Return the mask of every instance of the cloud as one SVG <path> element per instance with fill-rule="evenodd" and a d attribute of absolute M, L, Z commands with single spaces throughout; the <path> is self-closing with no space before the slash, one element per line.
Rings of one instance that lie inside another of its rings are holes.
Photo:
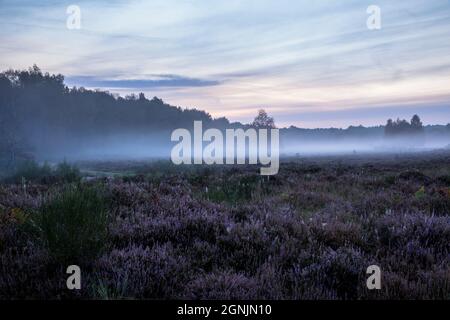
<path fill-rule="evenodd" d="M 101 88 L 113 88 L 146 89 L 154 88 L 183 87 L 202 87 L 219 85 L 220 81 L 210 80 L 206 80 L 190 78 L 177 75 L 153 75 L 151 79 L 105 79 L 88 76 L 71 76 L 66 78 L 66 83 L 70 86 L 79 86 Z"/>

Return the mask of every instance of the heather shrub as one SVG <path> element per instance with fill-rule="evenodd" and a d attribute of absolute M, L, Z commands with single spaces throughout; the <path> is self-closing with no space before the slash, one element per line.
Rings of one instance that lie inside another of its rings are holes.
<path fill-rule="evenodd" d="M 20 248 L 26 246 L 32 239 L 27 232 L 27 224 L 30 218 L 29 219 L 30 214 L 25 212 L 18 208 L 15 208 L 10 211 L 0 209 L 0 253 L 9 248 Z"/>
<path fill-rule="evenodd" d="M 262 227 L 266 234 L 273 239 L 277 239 L 283 243 L 292 238 L 298 239 L 299 243 L 307 244 L 310 239 L 310 229 L 306 226 L 303 218 L 288 210 L 279 210 L 277 213 L 267 209 L 260 213 L 265 215 L 259 218 L 264 222 Z M 252 216 L 257 216 L 257 212 L 256 209 Z"/>
<path fill-rule="evenodd" d="M 277 300 L 286 298 L 284 276 L 286 275 L 282 271 L 281 266 L 275 262 L 270 260 L 265 263 L 261 265 L 256 274 L 257 284 L 258 299 L 272 299 Z"/>
<path fill-rule="evenodd" d="M 150 246 L 157 243 L 171 242 L 185 244 L 190 244 L 197 239 L 211 242 L 215 242 L 217 236 L 225 232 L 223 216 L 215 207 L 211 207 L 206 204 L 202 206 L 197 202 L 188 197 L 182 197 L 178 198 L 178 202 L 174 202 L 172 197 L 161 196 L 158 203 L 150 202 L 146 205 L 137 205 L 134 212 L 128 212 L 121 211 L 112 225 L 112 235 L 114 243 L 122 245 L 132 243 L 139 243 L 143 245 Z"/>
<path fill-rule="evenodd" d="M 177 255 L 171 244 L 165 244 L 161 245 L 157 244 L 152 247 L 132 246 L 119 250 L 115 249 L 101 257 L 95 265 L 96 272 L 97 284 L 93 286 L 95 296 L 103 298 L 135 298 L 162 299 L 173 298 L 179 293 L 189 274 L 189 270 L 188 265 L 183 258 Z"/>
<path fill-rule="evenodd" d="M 450 186 L 450 174 L 444 174 L 442 175 L 441 175 L 437 177 L 437 181 L 447 186 Z"/>
<path fill-rule="evenodd" d="M 198 299 L 221 300 L 235 300 L 233 299 L 243 300 L 256 299 L 257 297 L 258 286 L 257 281 L 253 278 L 249 278 L 239 273 L 235 273 L 224 271 L 220 272 L 216 272 L 202 275 L 188 283 L 181 298 L 186 299 Z"/>
<path fill-rule="evenodd" d="M 266 231 L 261 222 L 249 222 L 230 226 L 227 233 L 218 238 L 218 246 L 220 247 L 224 264 L 234 270 L 245 271 L 251 273 L 255 272 L 259 266 L 263 264 L 269 256 L 272 243 L 271 237 Z"/>
<path fill-rule="evenodd" d="M 384 176 L 384 183 L 388 186 L 394 185 L 396 182 L 396 176 L 391 174 Z"/>
<path fill-rule="evenodd" d="M 434 267 L 427 271 L 420 271 L 417 275 L 411 276 L 405 276 L 399 273 L 388 271 L 384 272 L 382 280 L 384 285 L 382 287 L 379 293 L 377 293 L 377 298 L 386 299 L 415 299 L 428 300 L 432 299 L 437 300 L 449 300 L 450 284 L 450 268 L 448 266 L 441 268 L 434 268 Z"/>
<path fill-rule="evenodd" d="M 105 244 L 108 232 L 108 216 L 106 199 L 99 190 L 92 187 L 80 185 L 68 186 L 61 192 L 52 197 L 40 208 L 39 212 L 33 220 L 33 223 L 36 228 L 39 238 L 48 250 L 51 256 L 60 262 L 68 262 L 74 264 L 80 263 L 96 257 Z"/>
<path fill-rule="evenodd" d="M 369 198 L 366 194 L 362 194 L 356 197 L 353 201 L 353 209 L 355 213 L 359 216 L 380 215 L 384 214 L 388 209 L 399 209 L 399 204 L 395 201 L 398 199 L 402 199 L 404 205 L 405 198 L 393 192 L 389 192 L 381 191 L 373 194 L 371 194 Z"/>
<path fill-rule="evenodd" d="M 150 190 L 145 188 L 141 183 L 136 183 L 131 181 L 123 183 L 115 184 L 111 184 L 110 187 L 112 199 L 112 204 L 116 207 L 133 207 L 139 204 L 142 204 L 146 202 L 150 202 L 153 195 L 154 190 Z"/>
<path fill-rule="evenodd" d="M 61 297 L 68 293 L 65 284 L 64 270 L 60 268 L 53 266 L 50 262 L 46 251 L 30 243 L 29 245 L 17 248 L 12 247 L 5 250 L 0 254 L 0 300 L 9 299 L 53 299 L 59 296 Z"/>
<path fill-rule="evenodd" d="M 398 179 L 403 180 L 420 183 L 429 183 L 431 179 L 427 176 L 418 170 L 408 170 L 402 172 L 398 175 Z"/>
<path fill-rule="evenodd" d="M 180 247 L 179 251 L 180 255 L 185 255 L 189 261 L 190 264 L 193 269 L 204 272 L 209 272 L 218 266 L 220 266 L 222 257 L 221 258 L 219 248 L 216 244 L 206 241 L 196 239 L 192 244 L 185 247 Z"/>
<path fill-rule="evenodd" d="M 234 221 L 238 222 L 242 222 L 246 221 L 253 215 L 255 208 L 251 205 L 241 204 L 243 205 L 238 206 L 234 206 L 230 208 L 230 216 Z"/>
<path fill-rule="evenodd" d="M 53 299 L 59 297 L 79 296 L 80 292 L 68 292 L 65 282 L 65 271 L 61 266 L 57 266 L 52 263 L 47 251 L 38 244 L 33 241 L 33 237 L 27 232 L 26 223 L 15 220 L 3 221 L 0 225 L 0 300 L 9 299 Z"/>
<path fill-rule="evenodd" d="M 387 215 L 379 219 L 375 223 L 375 227 L 378 232 L 378 238 L 382 247 L 389 248 L 398 248 L 405 249 L 408 242 L 413 241 L 418 241 L 423 248 L 431 248 L 437 252 L 448 252 L 450 249 L 450 232 L 449 217 L 445 217 L 429 216 L 421 214 L 399 214 L 397 215 Z"/>
<path fill-rule="evenodd" d="M 117 173 L 119 177 L 97 177 L 77 185 L 65 183 L 63 179 L 49 179 L 0 185 L 0 298 L 33 298 L 168 299 L 172 298 L 205 299 L 450 299 L 450 223 L 448 207 L 450 192 L 441 177 L 448 173 L 448 157 L 435 160 L 431 157 L 407 162 L 376 160 L 361 165 L 359 160 L 338 161 L 302 159 L 298 162 L 283 163 L 277 176 L 268 178 L 259 176 L 255 168 L 248 166 L 174 166 L 164 162 L 152 164 L 114 161 L 94 164 L 94 170 Z M 68 291 L 65 286 L 66 275 L 64 265 L 82 263 L 83 279 L 82 291 Z M 367 267 L 374 264 L 382 269 L 382 290 L 366 289 Z M 57 168 L 51 171 L 55 178 Z"/>
<path fill-rule="evenodd" d="M 363 232 L 359 224 L 351 223 L 345 223 L 338 221 L 330 221 L 326 222 L 315 223 L 312 227 L 313 228 L 312 232 L 317 241 L 331 248 L 336 249 L 350 245 L 356 246 L 355 245 L 363 247 L 365 246 L 365 241 L 364 237 L 360 237 Z"/>
<path fill-rule="evenodd" d="M 288 277 L 290 283 L 288 285 L 292 291 L 292 297 L 296 299 L 324 299 L 332 297 L 342 299 L 355 299 L 358 295 L 359 291 L 365 286 L 365 268 L 370 264 L 358 250 L 347 248 L 340 248 L 337 250 L 328 249 L 316 257 L 314 262 L 306 266 L 302 266 L 302 263 L 293 266 Z"/>
<path fill-rule="evenodd" d="M 295 209 L 302 214 L 308 216 L 315 211 L 320 209 L 324 207 L 329 201 L 330 203 L 331 198 L 328 194 L 316 192 L 313 192 L 305 190 L 300 191 L 289 195 L 288 199 L 288 203 Z"/>
<path fill-rule="evenodd" d="M 440 216 L 450 215 L 450 193 L 446 194 L 442 194 L 437 192 L 426 197 L 423 202 L 428 212 L 433 215 L 442 215 Z"/>
<path fill-rule="evenodd" d="M 45 185 L 25 184 L 27 185 L 8 184 L 0 185 L 0 208 L 2 208 L 0 211 L 3 212 L 3 217 L 11 216 L 12 210 L 19 210 L 22 212 L 32 212 L 37 210 L 41 206 L 44 195 L 48 192 L 49 187 Z"/>

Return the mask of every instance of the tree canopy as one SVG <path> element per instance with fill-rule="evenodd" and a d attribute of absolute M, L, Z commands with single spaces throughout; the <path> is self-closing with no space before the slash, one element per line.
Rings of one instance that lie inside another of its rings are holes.
<path fill-rule="evenodd" d="M 398 119 L 394 122 L 392 119 L 388 119 L 385 128 L 385 136 L 391 136 L 419 134 L 423 134 L 424 130 L 423 125 L 418 115 L 414 115 L 409 123 L 407 120 L 402 119 L 402 120 Z"/>
<path fill-rule="evenodd" d="M 252 123 L 252 126 L 258 128 L 275 128 L 275 125 L 274 120 L 272 117 L 268 116 L 267 112 L 263 109 L 260 109 L 257 115 Z"/>

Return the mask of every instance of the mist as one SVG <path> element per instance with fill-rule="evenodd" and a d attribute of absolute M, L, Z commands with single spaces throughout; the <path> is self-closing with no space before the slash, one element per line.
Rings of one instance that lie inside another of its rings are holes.
<path fill-rule="evenodd" d="M 170 105 L 156 97 L 149 99 L 143 93 L 122 97 L 99 90 L 94 91 L 83 88 L 68 88 L 65 84 L 63 75 L 44 74 L 36 65 L 27 70 L 7 71 L 0 73 L 0 158 L 2 162 L 9 163 L 23 159 L 34 159 L 38 161 L 121 160 L 146 159 L 169 159 L 172 148 L 178 143 L 171 141 L 171 135 L 174 130 L 182 128 L 194 133 L 194 121 L 201 121 L 203 129 L 215 128 L 224 133 L 229 129 L 241 129 L 276 128 L 276 121 L 261 109 L 252 124 L 232 123 L 226 118 L 214 118 L 207 112 L 195 109 L 188 109 Z M 306 129 L 292 127 L 279 129 L 280 156 L 321 154 L 338 154 L 404 152 L 419 152 L 448 147 L 450 140 L 450 125 L 423 125 L 418 115 L 412 115 L 411 121 L 387 119 L 386 124 L 373 127 L 351 126 L 345 129 L 330 128 Z M 203 141 L 203 148 L 209 143 Z"/>
<path fill-rule="evenodd" d="M 36 156 L 39 161 L 48 161 L 55 162 L 66 160 L 74 162 L 84 160 L 153 160 L 164 159 L 169 160 L 171 151 L 177 142 L 170 141 L 170 132 L 164 131 L 148 134 L 119 133 L 101 137 L 74 137 L 62 146 L 50 148 L 48 144 L 39 147 Z M 436 133 L 425 132 L 423 139 L 418 144 L 410 137 L 387 138 L 382 134 L 376 134 L 362 138 L 322 137 L 314 135 L 292 137 L 289 133 L 289 129 L 280 129 L 280 157 L 325 155 L 408 153 L 417 153 L 450 148 L 450 136 L 448 132 Z M 203 142 L 203 149 L 209 143 Z M 224 149 L 224 157 L 228 151 Z"/>

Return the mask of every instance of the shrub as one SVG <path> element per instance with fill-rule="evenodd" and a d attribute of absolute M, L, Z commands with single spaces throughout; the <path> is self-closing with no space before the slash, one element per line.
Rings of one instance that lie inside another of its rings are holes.
<path fill-rule="evenodd" d="M 215 184 L 211 184 L 207 196 L 208 200 L 218 203 L 222 203 L 222 202 L 234 205 L 245 203 L 253 199 L 254 197 L 268 194 L 270 185 L 261 177 L 257 175 L 252 175 L 241 175 L 229 177 Z"/>
<path fill-rule="evenodd" d="M 227 271 L 225 272 L 217 272 L 199 276 L 187 285 L 183 298 L 188 299 L 229 300 L 256 299 L 257 295 L 258 287 L 257 281 L 253 278 L 249 278 L 239 273 L 232 273 Z"/>
<path fill-rule="evenodd" d="M 80 263 L 82 261 L 95 257 L 102 248 L 107 236 L 108 230 L 108 222 L 107 209 L 104 197 L 95 188 L 78 185 L 79 186 L 68 186 L 63 191 L 41 207 L 38 215 L 34 222 L 37 227 L 40 238 L 48 249 L 51 256 L 60 262 Z"/>
<path fill-rule="evenodd" d="M 98 298 L 197 299 L 448 299 L 450 290 L 450 201 L 449 186 L 436 178 L 448 170 L 448 157 L 435 164 L 428 158 L 413 162 L 375 162 L 373 166 L 356 165 L 348 169 L 328 160 L 321 163 L 317 170 L 305 163 L 285 163 L 276 177 L 259 177 L 251 167 L 212 168 L 210 173 L 198 166 L 154 169 L 160 181 L 138 177 L 102 180 L 111 207 L 110 224 L 102 223 L 106 209 L 106 202 L 101 189 L 93 189 L 94 181 L 63 189 L 58 180 L 56 185 L 27 183 L 26 188 L 20 184 L 0 185 L 0 299 Z M 67 290 L 64 275 L 67 264 L 55 263 L 55 259 L 82 265 L 82 290 Z M 370 290 L 366 288 L 367 267 L 373 264 L 379 265 L 382 271 L 382 290 Z M 121 166 L 129 171 L 132 165 L 111 162 L 103 171 L 119 171 Z M 412 167 L 425 171 L 431 182 L 413 170 L 399 175 Z M 42 242 L 35 241 L 36 229 Z M 57 176 L 57 167 L 52 172 L 53 178 Z M 142 169 L 154 168 L 145 164 Z M 46 193 L 54 195 L 47 200 Z"/>
<path fill-rule="evenodd" d="M 364 268 L 371 264 L 363 257 L 360 251 L 350 248 L 340 248 L 337 250 L 327 249 L 318 256 L 315 262 L 303 268 L 300 264 L 293 267 L 289 276 L 291 289 L 293 292 L 293 297 L 303 299 L 333 298 L 346 299 L 354 299 L 358 297 L 358 293 L 364 286 Z"/>
<path fill-rule="evenodd" d="M 27 183 L 25 182 L 43 183 L 41 184 L 56 182 L 68 183 L 79 182 L 81 178 L 80 170 L 76 166 L 72 165 L 65 161 L 57 165 L 56 169 L 53 169 L 47 162 L 41 165 L 33 160 L 28 161 L 24 161 L 19 164 L 12 175 L 6 179 L 7 182 L 16 183 Z"/>
<path fill-rule="evenodd" d="M 55 172 L 55 177 L 62 182 L 70 183 L 75 182 L 79 182 L 81 177 L 80 171 L 79 170 L 76 166 L 72 165 L 71 165 L 64 160 L 63 162 L 58 164 L 56 169 Z"/>
<path fill-rule="evenodd" d="M 174 298 L 177 292 L 181 291 L 181 286 L 185 283 L 185 279 L 188 275 L 188 266 L 185 260 L 176 254 L 171 244 L 165 244 L 161 245 L 157 244 L 152 247 L 130 246 L 120 250 L 116 249 L 102 256 L 96 263 L 97 276 L 100 284 L 95 289 L 94 295 L 103 298 L 143 298 L 158 299 Z"/>
<path fill-rule="evenodd" d="M 41 167 L 37 162 L 33 160 L 24 161 L 19 164 L 13 174 L 8 180 L 15 183 L 22 183 L 23 180 L 28 181 L 38 182 L 40 183 L 44 182 L 51 177 L 52 173 L 51 167 L 45 162 Z"/>

